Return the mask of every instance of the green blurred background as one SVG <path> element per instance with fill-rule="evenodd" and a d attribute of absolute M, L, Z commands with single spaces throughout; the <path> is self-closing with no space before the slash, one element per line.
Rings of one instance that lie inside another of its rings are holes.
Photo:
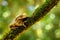
<path fill-rule="evenodd" d="M 38 22 L 33 25 L 32 26 L 32 27 L 27 30 L 23 33 L 18 36 L 17 36 L 16 40 L 60 40 L 60 3 L 59 3 L 52 9 L 51 9 L 49 13 L 42 19 Z M 31 16 L 36 8 L 40 5 L 41 5 L 47 0 L 0 0 L 0 39 L 3 39 L 3 35 L 4 37 L 5 33 L 8 33 L 10 28 L 9 29 L 9 25 L 17 15 L 19 15 L 25 13 L 28 15 L 26 16 Z"/>

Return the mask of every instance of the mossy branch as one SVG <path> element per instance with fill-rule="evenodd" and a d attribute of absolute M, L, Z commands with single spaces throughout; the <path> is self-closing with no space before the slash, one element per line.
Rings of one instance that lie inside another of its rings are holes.
<path fill-rule="evenodd" d="M 26 30 L 32 26 L 30 25 L 32 25 L 38 21 L 42 19 L 40 18 L 42 18 L 54 7 L 58 2 L 58 0 L 46 0 L 46 2 L 42 5 L 40 6 L 34 11 L 33 16 L 29 17 L 24 24 L 25 24 L 26 27 L 22 26 L 19 27 L 13 30 L 9 30 L 11 31 L 7 34 L 6 33 L 6 38 L 5 36 L 4 40 L 13 40 L 18 34 L 24 32 L 22 31 Z"/>

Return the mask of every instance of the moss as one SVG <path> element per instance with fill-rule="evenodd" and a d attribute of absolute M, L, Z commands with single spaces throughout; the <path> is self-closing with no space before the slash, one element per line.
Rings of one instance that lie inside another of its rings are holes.
<path fill-rule="evenodd" d="M 10 39 L 13 40 L 18 34 L 22 32 L 26 29 L 29 28 L 31 28 L 29 27 L 38 21 L 42 19 L 40 18 L 43 18 L 54 6 L 58 3 L 57 0 L 46 0 L 46 2 L 42 5 L 37 8 L 33 14 L 33 16 L 29 17 L 24 24 L 26 25 L 26 28 L 24 26 L 22 27 L 20 26 L 19 28 L 12 30 L 10 30 L 9 35 L 8 33 L 4 39 L 4 40 L 8 39 L 6 40 Z"/>

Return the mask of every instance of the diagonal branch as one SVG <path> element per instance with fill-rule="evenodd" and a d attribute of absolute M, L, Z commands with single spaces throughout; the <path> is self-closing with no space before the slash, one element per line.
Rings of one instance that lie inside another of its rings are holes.
<path fill-rule="evenodd" d="M 19 27 L 15 29 L 9 30 L 11 31 L 7 34 L 6 35 L 4 39 L 5 40 L 13 40 L 18 34 L 24 32 L 22 31 L 26 30 L 32 26 L 30 25 L 32 25 L 38 21 L 42 19 L 40 18 L 42 18 L 54 7 L 58 2 L 58 0 L 46 0 L 46 2 L 41 6 L 40 6 L 34 11 L 33 16 L 29 17 L 24 24 L 25 24 L 26 27 L 22 26 Z"/>

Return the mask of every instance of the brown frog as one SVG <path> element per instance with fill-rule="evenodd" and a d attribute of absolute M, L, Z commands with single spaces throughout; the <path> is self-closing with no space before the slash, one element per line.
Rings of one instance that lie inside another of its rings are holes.
<path fill-rule="evenodd" d="M 13 24 L 10 25 L 11 30 L 12 29 L 15 29 L 21 26 L 27 27 L 24 25 L 25 19 L 26 21 L 28 17 L 25 15 L 21 15 L 17 17 L 13 23 Z"/>

